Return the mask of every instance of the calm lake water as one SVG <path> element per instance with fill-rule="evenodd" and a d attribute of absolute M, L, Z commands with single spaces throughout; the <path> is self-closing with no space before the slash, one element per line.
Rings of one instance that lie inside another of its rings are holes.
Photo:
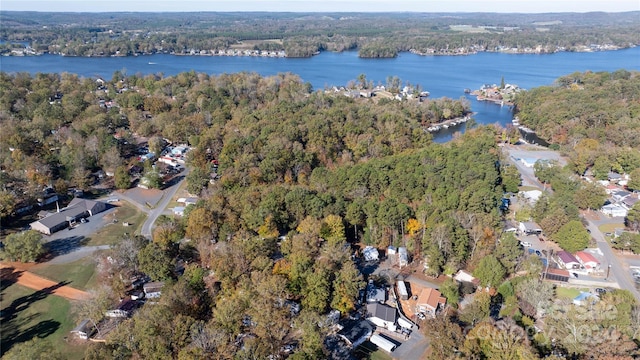
<path fill-rule="evenodd" d="M 325 52 L 311 58 L 300 59 L 278 58 L 202 56 L 179 56 L 160 54 L 146 56 L 93 58 L 46 55 L 34 57 L 0 57 L 0 70 L 7 72 L 27 72 L 35 74 L 39 72 L 74 73 L 87 77 L 101 77 L 109 79 L 115 71 L 119 70 L 129 74 L 156 74 L 173 75 L 190 70 L 212 74 L 243 72 L 255 72 L 265 76 L 286 72 L 296 73 L 317 90 L 327 87 L 345 85 L 363 74 L 375 84 L 386 84 L 387 77 L 396 76 L 404 83 L 418 84 L 431 93 L 431 97 L 443 97 L 458 98 L 464 96 L 464 88 L 476 89 L 486 83 L 499 83 L 502 77 L 508 82 L 526 89 L 551 84 L 556 78 L 578 71 L 612 71 L 623 69 L 640 71 L 640 47 L 616 51 L 585 53 L 572 53 L 568 52 L 545 55 L 525 54 L 518 55 L 495 53 L 483 53 L 467 56 L 421 56 L 409 53 L 402 53 L 395 59 L 360 59 L 355 52 L 332 53 Z M 498 123 L 504 125 L 511 122 L 512 117 L 511 109 L 490 103 L 476 101 L 474 97 L 467 96 L 471 102 L 476 122 L 482 124 Z M 454 132 L 463 130 L 463 125 L 433 133 L 435 141 L 442 142 L 450 140 Z"/>

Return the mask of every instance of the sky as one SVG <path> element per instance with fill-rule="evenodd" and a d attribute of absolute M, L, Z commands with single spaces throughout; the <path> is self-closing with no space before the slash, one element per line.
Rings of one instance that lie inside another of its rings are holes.
<path fill-rule="evenodd" d="M 282 1 L 264 0 L 172 0 L 133 0 L 129 1 L 113 0 L 0 0 L 0 11 L 85 12 L 173 12 L 196 11 L 216 11 L 220 12 L 237 11 L 308 12 L 472 12 L 531 13 L 564 12 L 581 12 L 602 11 L 609 12 L 640 11 L 640 0 L 472 0 L 345 0 L 286 0 Z"/>

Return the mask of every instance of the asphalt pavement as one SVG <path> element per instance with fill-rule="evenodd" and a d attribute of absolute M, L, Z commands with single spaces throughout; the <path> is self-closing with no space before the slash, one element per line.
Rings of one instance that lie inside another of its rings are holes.
<path fill-rule="evenodd" d="M 174 196 L 180 187 L 180 186 L 185 179 L 189 172 L 189 168 L 186 168 L 184 172 L 180 175 L 182 176 L 181 180 L 177 182 L 169 187 L 163 190 L 164 193 L 162 198 L 158 204 L 150 211 L 148 211 L 148 216 L 141 229 L 141 235 L 151 239 L 152 234 L 152 230 L 155 222 L 160 215 L 164 212 L 167 206 Z"/>

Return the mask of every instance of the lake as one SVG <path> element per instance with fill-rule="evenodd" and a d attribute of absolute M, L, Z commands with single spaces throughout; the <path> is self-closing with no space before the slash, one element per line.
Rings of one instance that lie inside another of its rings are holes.
<path fill-rule="evenodd" d="M 464 95 L 464 88 L 477 89 L 484 83 L 499 84 L 503 76 L 506 83 L 515 84 L 525 89 L 552 84 L 556 78 L 578 71 L 612 71 L 623 69 L 640 71 L 640 46 L 624 50 L 600 52 L 565 52 L 545 55 L 527 54 L 480 53 L 466 56 L 421 56 L 410 53 L 402 53 L 395 59 L 360 59 L 355 51 L 339 53 L 324 52 L 311 58 L 278 58 L 210 56 L 179 56 L 164 54 L 130 57 L 112 57 L 96 58 L 47 55 L 28 57 L 0 57 L 0 70 L 7 72 L 28 72 L 34 74 L 39 72 L 74 73 L 87 77 L 102 77 L 109 80 L 115 71 L 119 70 L 129 74 L 156 74 L 173 75 L 186 71 L 204 72 L 212 75 L 240 72 L 255 72 L 265 76 L 286 72 L 298 74 L 304 81 L 311 83 L 314 89 L 319 90 L 326 87 L 346 85 L 350 81 L 355 81 L 361 73 L 376 84 L 385 84 L 389 76 L 397 76 L 403 83 L 418 84 L 425 90 L 429 91 L 432 97 L 469 98 L 476 122 L 480 124 L 497 123 L 503 125 L 510 123 L 512 118 L 511 109 L 491 103 L 475 101 L 475 97 Z M 455 132 L 462 130 L 464 124 L 434 133 L 434 141 L 441 142 L 450 140 Z"/>

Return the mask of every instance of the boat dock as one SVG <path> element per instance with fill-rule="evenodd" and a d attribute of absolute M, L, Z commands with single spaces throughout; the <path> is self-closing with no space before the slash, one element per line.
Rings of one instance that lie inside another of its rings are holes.
<path fill-rule="evenodd" d="M 461 124 L 465 123 L 472 118 L 468 115 L 464 117 L 451 120 L 447 120 L 443 122 L 429 126 L 426 130 L 429 132 L 437 132 L 441 130 L 442 129 L 447 129 L 450 127 L 454 127 Z"/>

